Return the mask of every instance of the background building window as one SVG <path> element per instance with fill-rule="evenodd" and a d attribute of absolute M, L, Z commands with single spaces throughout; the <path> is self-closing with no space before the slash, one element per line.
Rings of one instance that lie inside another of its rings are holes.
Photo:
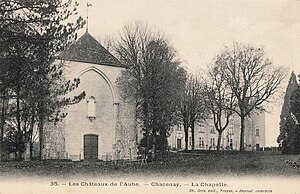
<path fill-rule="evenodd" d="M 199 147 L 204 147 L 204 137 L 199 137 Z"/>
<path fill-rule="evenodd" d="M 232 151 L 233 149 L 233 139 L 230 139 L 230 141 L 229 146 Z"/>
<path fill-rule="evenodd" d="M 210 133 L 215 133 L 214 126 L 212 125 L 210 125 Z"/>
<path fill-rule="evenodd" d="M 204 133 L 204 126 L 200 126 L 199 133 Z"/>
<path fill-rule="evenodd" d="M 230 124 L 228 129 L 228 133 L 229 135 L 233 135 L 233 124 Z"/>
<path fill-rule="evenodd" d="M 210 147 L 214 148 L 215 146 L 215 138 L 211 138 L 211 143 Z"/>
<path fill-rule="evenodd" d="M 92 95 L 88 100 L 88 118 L 92 119 L 96 118 L 96 102 L 94 97 Z"/>

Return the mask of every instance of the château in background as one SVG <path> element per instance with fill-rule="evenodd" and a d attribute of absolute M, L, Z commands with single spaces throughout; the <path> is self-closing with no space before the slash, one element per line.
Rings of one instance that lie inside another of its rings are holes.
<path fill-rule="evenodd" d="M 265 146 L 265 113 L 261 113 L 257 114 L 255 113 L 248 117 L 245 123 L 246 130 L 245 131 L 245 150 L 257 151 L 263 149 Z M 218 137 L 218 133 L 215 129 L 212 119 L 208 119 L 203 123 L 196 125 L 195 130 L 195 149 L 206 150 L 216 150 Z M 220 149 L 223 150 L 238 150 L 240 145 L 240 121 L 238 115 L 232 115 L 230 122 L 225 130 L 223 131 L 221 140 Z M 169 139 L 170 149 L 181 150 L 185 149 L 185 136 L 182 124 L 180 124 L 173 128 L 173 130 Z M 191 130 L 189 130 L 188 145 L 189 151 L 192 147 L 192 139 Z"/>

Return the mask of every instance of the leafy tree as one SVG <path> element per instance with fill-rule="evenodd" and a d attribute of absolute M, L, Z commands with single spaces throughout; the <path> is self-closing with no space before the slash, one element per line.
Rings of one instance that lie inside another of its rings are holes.
<path fill-rule="evenodd" d="M 117 57 L 121 62 L 129 68 L 127 70 L 122 72 L 122 76 L 118 78 L 117 82 L 122 99 L 128 102 L 134 103 L 136 110 L 136 123 L 137 123 L 135 131 L 137 131 L 138 125 L 142 127 L 145 132 L 146 140 L 146 147 L 145 154 L 147 154 L 150 147 L 149 134 L 150 134 L 147 103 L 145 103 L 146 99 L 142 91 L 143 85 L 142 86 L 143 73 L 145 64 L 142 55 L 146 53 L 146 46 L 150 41 L 155 39 L 155 36 L 161 36 L 158 34 L 154 35 L 153 31 L 146 25 L 141 22 L 137 22 L 133 23 L 130 23 L 124 26 L 122 30 L 122 33 L 114 48 Z"/>
<path fill-rule="evenodd" d="M 291 128 L 290 127 L 287 131 L 287 135 L 286 140 L 291 153 L 295 153 L 299 154 L 300 152 L 300 86 L 298 86 L 292 93 L 290 99 L 290 109 L 291 113 L 290 115 L 292 122 L 290 122 Z"/>
<path fill-rule="evenodd" d="M 290 109 L 296 123 L 297 124 L 298 124 L 300 123 L 296 121 L 300 121 L 300 97 L 299 99 L 300 95 L 300 87 L 298 84 L 298 86 L 292 93 L 290 99 Z M 300 74 L 299 77 L 300 79 Z"/>
<path fill-rule="evenodd" d="M 286 142 L 284 143 L 281 141 L 289 141 L 285 138 L 287 138 L 287 134 L 293 124 L 293 120 L 291 118 L 287 118 L 291 116 L 291 103 L 290 105 L 291 97 L 292 93 L 299 87 L 298 85 L 296 76 L 294 72 L 292 72 L 289 81 L 288 86 L 287 86 L 284 98 L 284 104 L 283 102 L 280 118 L 280 133 L 277 139 L 278 144 L 279 143 L 283 143 L 284 145 L 288 145 L 287 144 Z M 292 122 L 292 123 L 288 124 L 287 122 Z"/>
<path fill-rule="evenodd" d="M 65 114 L 59 114 L 58 109 L 70 104 L 72 100 L 61 98 L 61 96 L 67 92 L 74 86 L 78 85 L 79 80 L 74 80 L 74 84 L 63 79 L 63 64 L 53 62 L 57 53 L 65 49 L 76 37 L 75 31 L 85 24 L 80 16 L 75 22 L 65 22 L 71 15 L 76 14 L 76 9 L 78 3 L 73 4 L 72 1 L 52 0 L 35 0 L 13 1 L 5 0 L 0 3 L 1 12 L 0 17 L 0 38 L 2 48 L 0 52 L 1 60 L 1 66 L 5 67 L 6 71 L 2 71 L 0 75 L 7 75 L 3 78 L 8 78 L 12 80 L 5 80 L 1 82 L 6 84 L 1 89 L 6 92 L 6 99 L 15 103 L 14 108 L 10 114 L 16 119 L 19 142 L 25 137 L 20 124 L 29 118 L 21 116 L 26 112 L 30 113 L 31 121 L 29 133 L 28 137 L 32 137 L 31 134 L 36 122 L 39 127 L 39 140 L 41 151 L 43 146 L 43 139 L 44 123 L 51 118 L 54 122 L 65 116 Z M 82 94 L 73 100 L 76 101 L 85 95 Z"/>
<path fill-rule="evenodd" d="M 256 48 L 252 46 L 239 43 L 234 43 L 232 47 L 225 47 L 224 51 L 216 56 L 215 64 L 220 66 L 220 71 L 224 72 L 227 82 L 237 101 L 237 106 L 232 109 L 240 118 L 241 123 L 240 144 L 240 151 L 244 151 L 245 117 L 250 116 L 253 111 L 265 111 L 265 103 L 270 101 L 270 100 L 273 95 L 281 90 L 281 84 L 285 77 L 284 69 L 273 66 L 271 61 L 267 58 L 263 48 Z"/>
<path fill-rule="evenodd" d="M 154 141 L 158 139 L 156 137 L 158 134 L 161 138 L 161 141 L 157 141 L 156 143 L 162 143 L 161 147 L 164 152 L 166 150 L 166 146 L 165 141 L 169 135 L 170 127 L 174 125 L 177 121 L 177 105 L 180 101 L 180 93 L 184 85 L 186 77 L 186 73 L 184 69 L 178 66 L 179 62 L 175 60 L 175 54 L 172 47 L 164 40 L 160 39 L 155 41 L 150 42 L 147 48 L 147 52 L 146 60 L 148 64 L 147 65 L 145 73 L 145 85 L 144 92 L 149 99 L 150 110 L 152 116 L 150 117 L 152 121 L 150 124 L 152 128 L 152 134 L 154 137 Z"/>
<path fill-rule="evenodd" d="M 15 157 L 20 159 L 19 157 L 19 153 L 25 151 L 25 142 L 23 141 L 20 142 L 18 138 L 19 134 L 16 128 L 9 128 L 9 126 L 5 134 L 4 139 L 4 147 L 7 149 L 5 149 L 8 154 L 13 153 L 14 153 Z"/>
<path fill-rule="evenodd" d="M 118 81 L 119 88 L 123 99 L 135 103 L 137 112 L 137 119 L 141 126 L 145 140 L 146 150 L 146 155 L 151 148 L 155 151 L 156 147 L 161 147 L 163 151 L 166 149 L 165 141 L 158 141 L 158 136 L 163 139 L 167 138 L 170 127 L 175 121 L 177 106 L 180 96 L 180 92 L 178 92 L 182 87 L 184 83 L 186 74 L 185 70 L 179 67 L 179 61 L 175 59 L 176 55 L 174 50 L 159 32 L 154 33 L 152 29 L 140 22 L 136 22 L 125 26 L 116 47 L 116 54 L 122 63 L 126 65 L 128 69 L 124 71 Z M 158 144 L 163 144 L 160 146 L 154 146 Z"/>

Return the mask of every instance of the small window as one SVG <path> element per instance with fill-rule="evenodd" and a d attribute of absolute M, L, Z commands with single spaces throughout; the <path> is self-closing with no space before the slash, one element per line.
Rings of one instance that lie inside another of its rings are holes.
<path fill-rule="evenodd" d="M 182 131 L 182 126 L 183 125 L 179 124 L 177 126 L 177 131 Z"/>
<path fill-rule="evenodd" d="M 257 127 L 255 135 L 258 136 L 259 136 L 259 129 Z"/>
<path fill-rule="evenodd" d="M 88 100 L 88 118 L 92 119 L 96 118 L 96 102 L 94 97 L 92 95 Z"/>

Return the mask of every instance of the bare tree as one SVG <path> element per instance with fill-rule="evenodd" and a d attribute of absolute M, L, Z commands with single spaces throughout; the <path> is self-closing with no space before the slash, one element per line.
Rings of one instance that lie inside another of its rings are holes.
<path fill-rule="evenodd" d="M 201 83 L 197 77 L 189 76 L 189 77 L 186 81 L 184 89 L 183 88 L 181 97 L 180 106 L 180 116 L 182 124 L 183 124 L 185 136 L 185 150 L 188 150 L 189 132 L 189 127 L 191 130 L 191 149 L 194 150 L 195 148 L 195 127 L 196 123 L 200 123 L 207 119 L 209 114 L 208 115 L 208 110 L 205 105 L 205 96 L 203 92 L 204 92 L 203 83 Z"/>
<path fill-rule="evenodd" d="M 199 81 L 200 80 L 196 77 L 191 77 L 189 85 L 190 85 L 190 91 L 191 89 L 190 96 L 190 111 L 189 118 L 190 122 L 189 122 L 191 130 L 192 150 L 196 149 L 195 148 L 195 127 L 196 123 L 201 123 L 205 121 L 209 116 L 209 112 L 206 106 L 205 105 L 205 96 L 203 92 L 204 92 L 203 83 Z"/>
<path fill-rule="evenodd" d="M 105 47 L 105 49 L 109 51 L 110 52 L 114 52 L 114 48 L 116 47 L 116 43 L 115 40 L 116 40 L 113 36 L 109 35 L 104 36 L 103 38 L 99 38 L 98 40 L 101 45 Z"/>
<path fill-rule="evenodd" d="M 223 132 L 227 127 L 229 123 L 231 115 L 234 114 L 232 110 L 235 104 L 235 98 L 233 93 L 230 88 L 222 71 L 220 71 L 220 67 L 214 64 L 209 70 L 207 78 L 205 78 L 204 91 L 206 103 L 205 103 L 208 110 L 212 113 L 213 117 L 214 126 L 218 133 L 217 150 L 220 150 L 221 137 Z"/>
<path fill-rule="evenodd" d="M 281 91 L 281 84 L 286 76 L 284 69 L 273 66 L 271 61 L 265 56 L 266 54 L 263 48 L 255 48 L 255 47 L 239 43 L 234 43 L 232 47 L 225 47 L 225 50 L 220 54 L 216 56 L 215 64 L 220 67 L 220 71 L 224 73 L 227 82 L 237 101 L 237 106 L 232 109 L 240 118 L 241 123 L 240 144 L 240 151 L 244 150 L 245 119 L 247 116 L 251 116 L 252 111 L 265 111 L 265 103 L 270 102 L 271 98 L 276 92 Z"/>

